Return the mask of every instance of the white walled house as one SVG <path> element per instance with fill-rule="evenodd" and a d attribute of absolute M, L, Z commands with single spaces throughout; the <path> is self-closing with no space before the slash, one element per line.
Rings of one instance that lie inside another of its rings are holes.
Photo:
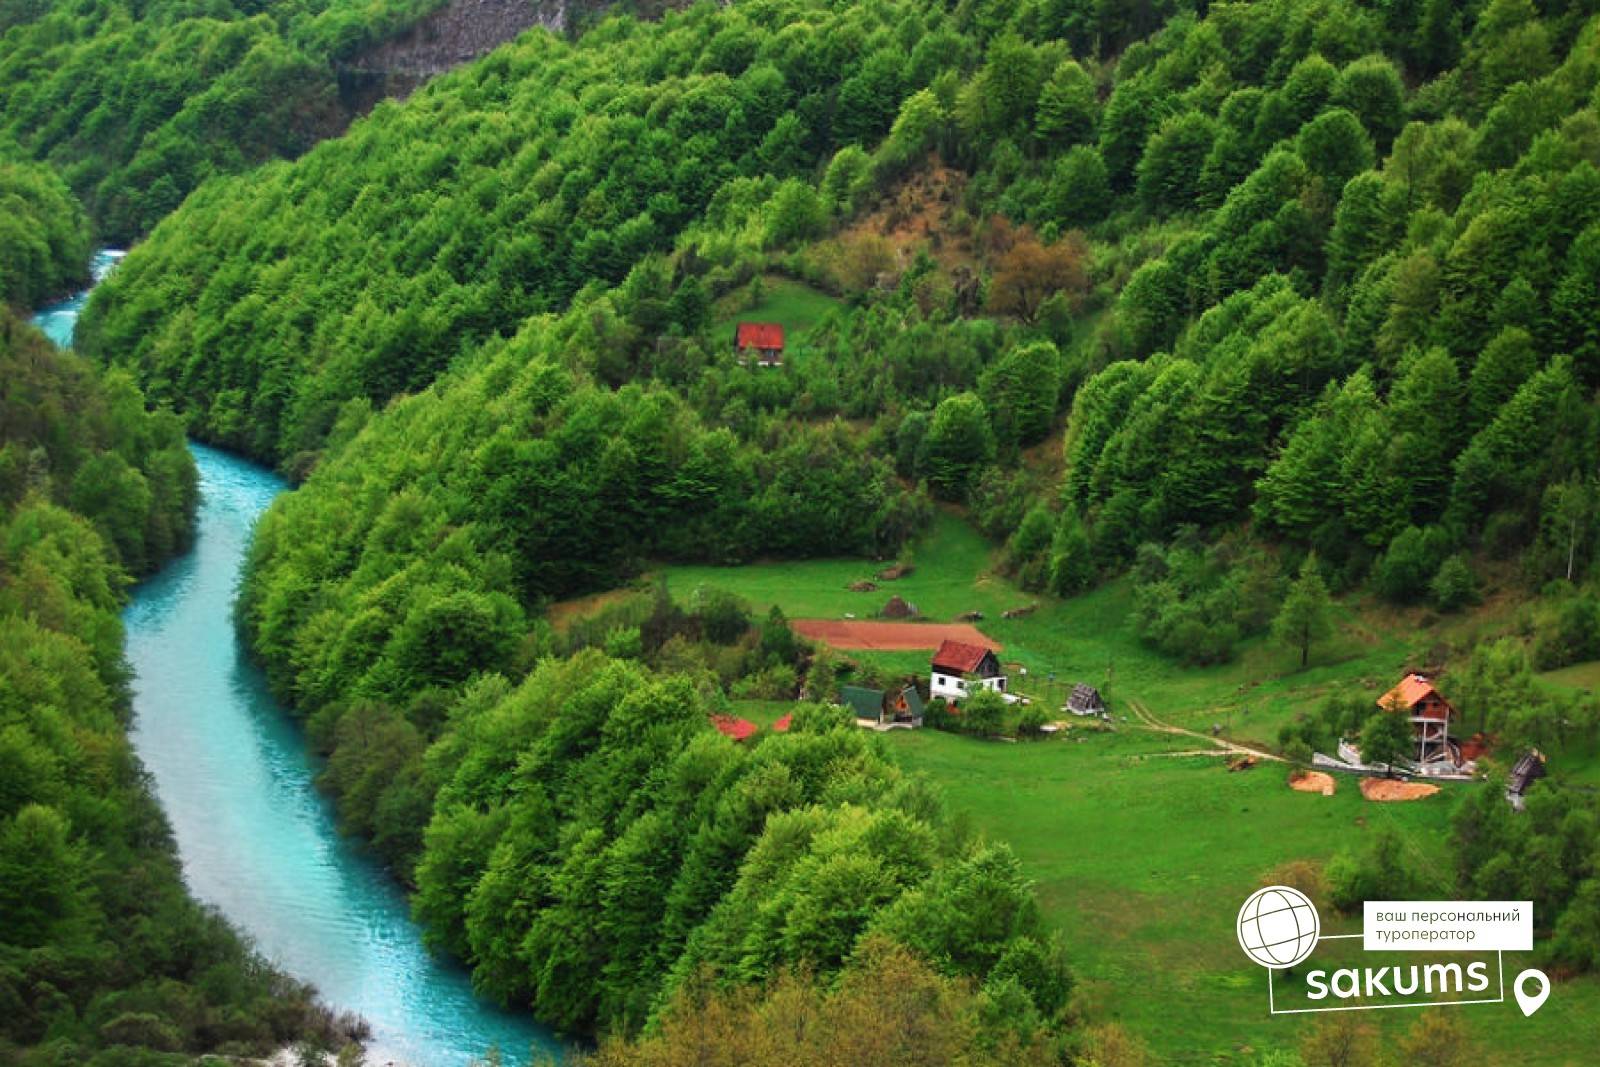
<path fill-rule="evenodd" d="M 959 701 L 967 697 L 980 685 L 1006 696 L 1006 678 L 992 649 L 945 639 L 934 654 L 931 666 L 930 697 L 942 697 L 949 701 Z"/>

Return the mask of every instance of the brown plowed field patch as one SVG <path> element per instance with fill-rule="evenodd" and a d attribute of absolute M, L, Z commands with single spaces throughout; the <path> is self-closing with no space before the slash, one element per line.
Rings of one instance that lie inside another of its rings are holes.
<path fill-rule="evenodd" d="M 1429 783 L 1409 782 L 1383 778 L 1362 778 L 1360 787 L 1362 793 L 1368 800 L 1379 801 L 1401 801 L 1419 799 L 1439 792 L 1439 787 Z"/>
<path fill-rule="evenodd" d="M 1003 647 L 970 624 L 952 624 L 850 620 L 798 619 L 790 622 L 794 631 L 804 637 L 843 650 L 905 651 L 937 648 L 945 640 L 954 640 L 999 651 Z"/>

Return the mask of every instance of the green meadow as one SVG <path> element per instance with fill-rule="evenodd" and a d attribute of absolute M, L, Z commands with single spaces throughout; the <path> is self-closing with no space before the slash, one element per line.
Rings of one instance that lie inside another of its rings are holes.
<path fill-rule="evenodd" d="M 746 320 L 778 323 L 784 326 L 786 344 L 791 350 L 803 343 L 806 333 L 830 312 L 841 306 L 839 300 L 804 283 L 778 275 L 763 275 L 760 280 L 760 291 L 752 303 L 750 288 L 740 289 L 718 304 L 714 312 L 717 322 L 711 333 L 713 341 L 721 348 L 732 347 L 737 322 Z"/>
<path fill-rule="evenodd" d="M 1296 1045 L 1307 1017 L 1268 1015 L 1265 973 L 1238 950 L 1233 925 L 1238 906 L 1276 869 L 1295 860 L 1323 863 L 1344 849 L 1361 849 L 1382 826 L 1396 829 L 1416 862 L 1440 871 L 1440 896 L 1449 896 L 1448 822 L 1456 797 L 1475 785 L 1447 784 L 1441 795 L 1407 803 L 1366 802 L 1351 779 L 1340 778 L 1334 797 L 1292 791 L 1278 764 L 1229 773 L 1219 757 L 1174 754 L 1206 747 L 1199 741 L 1144 730 L 1122 720 L 1128 700 L 1138 700 L 1168 722 L 1208 731 L 1214 723 L 1239 740 L 1271 743 L 1281 722 L 1336 689 L 1380 694 L 1407 665 L 1417 663 L 1441 635 L 1369 606 L 1343 607 L 1336 634 L 1315 650 L 1310 668 L 1298 672 L 1294 655 L 1264 640 L 1246 644 L 1231 664 L 1201 669 L 1181 668 L 1139 644 L 1130 616 L 1132 588 L 1122 579 L 1070 601 L 1024 593 L 991 571 L 992 551 L 972 527 L 944 514 L 907 556 L 916 569 L 870 593 L 849 592 L 848 583 L 875 575 L 884 562 L 842 560 L 663 569 L 670 589 L 681 597 L 704 585 L 737 593 L 759 611 L 778 604 L 790 617 L 871 618 L 890 595 L 899 594 L 936 622 L 973 609 L 985 613 L 980 628 L 1001 643 L 1017 690 L 1056 701 L 1071 680 L 1107 687 L 1119 728 L 1110 734 L 1077 729 L 1053 740 L 1017 743 L 988 742 L 931 731 L 892 731 L 884 740 L 907 767 L 939 782 L 952 809 L 977 832 L 1012 845 L 1037 883 L 1041 905 L 1066 939 L 1079 979 L 1076 1008 L 1093 1021 L 1119 1021 L 1148 1043 L 1160 1062 L 1250 1063 L 1259 1050 Z M 1588 1034 L 1600 1009 L 1600 980 L 1561 982 L 1539 1015 L 1525 1020 L 1511 1003 L 1458 1009 L 1486 1064 L 1573 1064 L 1593 1062 Z M 922 674 L 927 653 L 851 653 L 901 671 Z M 1365 1012 L 1391 1036 L 1413 1023 L 1415 1011 Z M 740 702 L 740 713 L 766 725 L 782 712 L 773 702 Z M 1552 684 L 1588 686 L 1600 675 L 1582 668 L 1546 678 Z M 1005 621 L 1002 610 L 1035 602 L 1034 614 Z M 1330 917 L 1335 932 L 1355 932 L 1359 922 Z M 1506 956 L 1507 981 L 1530 963 Z"/>
<path fill-rule="evenodd" d="M 1096 1021 L 1117 1020 L 1146 1041 L 1162 1062 L 1208 1063 L 1251 1062 L 1253 1050 L 1296 1045 L 1306 1017 L 1268 1014 L 1265 972 L 1245 958 L 1235 942 L 1234 918 L 1243 899 L 1285 862 L 1324 862 L 1345 848 L 1362 848 L 1381 826 L 1398 830 L 1415 860 L 1448 872 L 1447 827 L 1453 792 L 1399 805 L 1366 802 L 1350 779 L 1340 778 L 1334 797 L 1291 791 L 1279 766 L 1230 773 L 1216 756 L 1173 756 L 1174 738 L 1127 730 L 1077 738 L 1005 745 L 930 731 L 890 733 L 885 740 L 907 765 L 939 781 L 951 807 L 985 835 L 1011 844 L 1036 882 L 1041 906 L 1065 937 L 1079 979 L 1077 1009 Z M 1525 1020 L 1512 1004 L 1463 1007 L 1461 1019 L 1485 1053 L 1483 1063 L 1574 1064 L 1593 1062 L 1589 1034 L 1600 1005 L 1600 983 L 1591 978 L 1559 984 L 1540 1014 Z M 1413 1023 L 1415 1012 L 1367 1012 L 1392 1035 Z M 1530 962 L 1506 955 L 1507 982 Z M 1359 921 L 1333 919 L 1331 932 L 1357 932 Z"/>
<path fill-rule="evenodd" d="M 762 613 L 776 603 L 792 618 L 873 618 L 892 594 L 915 605 L 924 619 L 946 622 L 967 611 L 983 612 L 979 628 L 1003 645 L 1001 657 L 1012 671 L 1012 689 L 1057 705 L 1071 682 L 1088 682 L 1104 689 L 1113 701 L 1138 699 L 1166 721 L 1203 730 L 1215 724 L 1237 739 L 1267 744 L 1275 740 L 1278 727 L 1300 709 L 1313 706 L 1330 691 L 1355 687 L 1379 696 L 1407 665 L 1421 661 L 1428 642 L 1365 614 L 1342 609 L 1338 633 L 1314 650 L 1311 667 L 1301 672 L 1294 654 L 1263 639 L 1245 643 L 1235 662 L 1208 668 L 1183 668 L 1140 643 L 1131 618 L 1132 586 L 1124 579 L 1113 581 L 1088 594 L 1067 600 L 1024 592 L 992 570 L 992 549 L 974 528 L 952 515 L 943 514 L 905 556 L 914 566 L 912 573 L 866 594 L 848 591 L 850 582 L 873 578 L 885 563 L 862 560 L 757 563 L 740 567 L 676 566 L 663 569 L 670 590 L 682 597 L 702 586 L 735 592 Z M 916 653 L 850 653 L 908 673 L 923 674 L 929 657 Z M 1001 618 L 1005 609 L 1037 604 L 1034 613 L 1014 620 Z"/>

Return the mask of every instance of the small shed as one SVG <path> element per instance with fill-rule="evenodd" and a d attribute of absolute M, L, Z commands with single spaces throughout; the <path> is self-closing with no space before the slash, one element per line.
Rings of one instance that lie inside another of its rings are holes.
<path fill-rule="evenodd" d="M 1095 687 L 1082 683 L 1074 685 L 1067 702 L 1067 710 L 1073 714 L 1081 716 L 1104 717 L 1107 712 L 1106 705 L 1101 694 Z"/>
<path fill-rule="evenodd" d="M 880 690 L 848 685 L 840 686 L 839 703 L 849 709 L 857 719 L 870 719 L 875 722 L 880 720 L 883 712 L 884 693 Z"/>
<path fill-rule="evenodd" d="M 1530 749 L 1519 759 L 1510 772 L 1506 794 L 1513 809 L 1523 810 L 1525 795 L 1534 782 L 1547 776 L 1546 757 L 1537 749 Z"/>
<path fill-rule="evenodd" d="M 739 322 L 736 329 L 735 349 L 742 363 L 753 356 L 758 366 L 778 366 L 782 365 L 785 346 L 784 330 L 782 324 L 759 322 Z"/>
<path fill-rule="evenodd" d="M 919 727 L 923 724 L 924 704 L 916 685 L 908 683 L 887 692 L 871 688 L 846 685 L 840 687 L 839 703 L 851 711 L 859 724 L 876 726 L 901 725 Z"/>

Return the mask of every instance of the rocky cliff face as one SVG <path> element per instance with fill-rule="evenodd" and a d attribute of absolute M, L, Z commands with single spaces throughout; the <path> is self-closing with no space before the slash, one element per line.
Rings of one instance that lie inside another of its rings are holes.
<path fill-rule="evenodd" d="M 386 97 L 404 98 L 431 77 L 479 57 L 537 25 L 559 33 L 567 28 L 569 0 L 451 0 L 398 35 L 344 62 L 338 70 L 341 94 L 348 110 L 361 114 Z"/>

